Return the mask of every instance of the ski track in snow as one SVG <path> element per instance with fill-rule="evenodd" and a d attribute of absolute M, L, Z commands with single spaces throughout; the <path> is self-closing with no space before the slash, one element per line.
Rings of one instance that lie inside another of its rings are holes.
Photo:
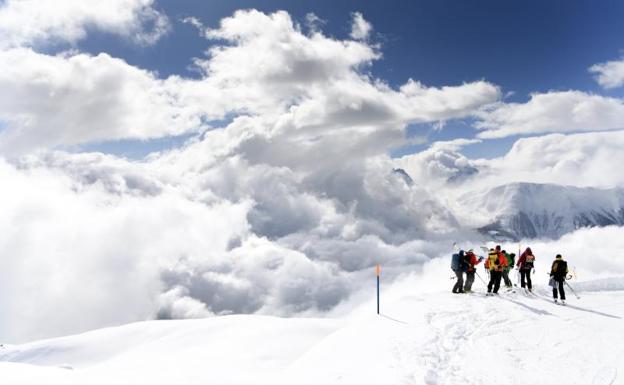
<path fill-rule="evenodd" d="M 581 301 L 569 295 L 567 307 L 553 304 L 550 289 L 543 287 L 535 289 L 535 294 L 501 292 L 500 296 L 487 297 L 482 293 L 459 295 L 442 292 L 415 295 L 411 293 L 392 294 L 384 304 L 382 317 L 363 313 L 339 320 L 289 319 L 249 316 L 220 317 L 206 320 L 148 322 L 95 331 L 81 335 L 6 347 L 0 351 L 0 383 L 21 384 L 136 384 L 140 383 L 159 384 L 335 384 L 464 385 L 494 383 L 544 385 L 560 384 L 623 385 L 624 339 L 624 291 L 581 292 Z"/>
<path fill-rule="evenodd" d="M 622 316 L 615 315 L 570 304 L 565 307 L 554 305 L 548 289 L 543 289 L 536 294 L 526 294 L 520 290 L 516 293 L 504 293 L 496 297 L 485 297 L 476 292 L 466 299 L 456 296 L 453 310 L 435 308 L 423 310 L 421 322 L 410 323 L 410 328 L 426 330 L 427 335 L 424 339 L 415 337 L 397 341 L 393 351 L 401 365 L 402 384 L 421 384 L 432 385 L 455 384 L 478 384 L 504 379 L 506 383 L 527 383 L 524 376 L 497 375 L 488 371 L 488 362 L 502 358 L 508 362 L 508 366 L 531 374 L 529 383 L 536 384 L 574 383 L 583 384 L 621 384 L 615 367 L 598 365 L 593 375 L 565 376 L 566 382 L 554 376 L 550 367 L 560 367 L 562 371 L 575 372 L 574 368 L 565 369 L 566 364 L 577 363 L 576 368 L 591 373 L 590 366 L 578 356 L 582 355 L 582 344 L 570 347 L 572 339 L 582 339 L 587 320 L 597 317 L 621 321 Z M 511 330 L 527 330 L 528 338 L 524 338 L 522 333 L 510 333 Z M 486 368 L 469 374 L 471 365 Z M 553 332 L 560 328 L 567 330 L 560 336 Z M 621 347 L 615 357 L 624 358 Z M 552 349 L 548 355 L 541 352 L 545 349 Z M 443 295 L 437 295 L 437 299 L 444 302 Z M 583 320 L 583 325 L 579 326 L 574 323 Z M 545 326 L 536 328 L 535 323 Z M 624 330 L 620 327 L 620 335 Z"/>

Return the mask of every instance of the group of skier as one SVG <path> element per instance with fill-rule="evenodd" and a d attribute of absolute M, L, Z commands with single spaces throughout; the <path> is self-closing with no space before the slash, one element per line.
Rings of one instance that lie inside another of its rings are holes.
<path fill-rule="evenodd" d="M 476 255 L 473 249 L 467 251 L 461 250 L 452 257 L 451 267 L 457 278 L 452 290 L 453 293 L 472 293 L 472 285 L 476 275 L 485 283 L 476 270 L 476 266 L 485 259 L 484 266 L 489 278 L 487 285 L 487 296 L 498 294 L 502 280 L 509 291 L 513 291 L 513 284 L 509 276 L 510 271 L 515 267 L 520 277 L 520 285 L 528 294 L 533 292 L 531 274 L 535 272 L 535 256 L 529 246 L 523 251 L 516 262 L 516 253 L 508 253 L 498 245 L 494 248 L 488 249 L 483 247 L 484 251 L 488 251 L 487 258 Z M 557 254 L 551 266 L 549 285 L 553 287 L 553 298 L 556 303 L 559 295 L 561 302 L 565 303 L 564 282 L 568 276 L 567 262 L 563 260 L 561 255 Z M 464 282 L 464 274 L 467 276 Z"/>

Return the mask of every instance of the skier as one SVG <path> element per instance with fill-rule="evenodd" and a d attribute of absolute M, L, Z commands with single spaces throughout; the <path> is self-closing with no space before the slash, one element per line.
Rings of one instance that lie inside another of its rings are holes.
<path fill-rule="evenodd" d="M 453 293 L 464 293 L 463 286 L 464 281 L 463 280 L 463 273 L 462 268 L 464 257 L 464 250 L 460 250 L 458 254 L 454 254 L 451 266 L 455 274 L 456 274 L 457 280 L 452 290 Z"/>
<path fill-rule="evenodd" d="M 513 253 L 509 254 L 504 249 L 502 252 L 507 262 L 507 266 L 503 268 L 502 276 L 506 287 L 511 290 L 513 286 L 512 282 L 509 277 L 509 273 L 510 269 L 514 266 L 515 254 Z"/>
<path fill-rule="evenodd" d="M 497 245 L 495 250 L 491 249 L 486 262 L 486 267 L 490 273 L 490 280 L 488 284 L 488 295 L 491 295 L 491 293 L 498 294 L 503 269 L 507 264 L 507 262 L 501 251 L 500 245 Z"/>
<path fill-rule="evenodd" d="M 464 292 L 468 293 L 472 292 L 471 288 L 475 278 L 476 270 L 475 266 L 479 264 L 484 258 L 480 256 L 481 257 L 477 257 L 474 253 L 474 249 L 470 249 L 466 254 L 466 261 L 468 266 L 466 274 L 466 280 L 464 288 Z"/>
<path fill-rule="evenodd" d="M 535 258 L 530 247 L 527 247 L 526 249 L 519 258 L 517 265 L 518 270 L 519 268 L 521 279 L 521 287 L 523 288 L 528 287 L 528 291 L 532 292 L 531 272 L 534 268 L 534 264 Z M 526 280 L 526 286 L 525 283 L 525 278 Z"/>
<path fill-rule="evenodd" d="M 568 270 L 567 262 L 562 258 L 561 254 L 557 254 L 551 268 L 550 277 L 554 279 L 556 283 L 556 286 L 553 287 L 553 294 L 554 302 L 557 303 L 557 286 L 559 291 L 560 297 L 563 304 L 565 304 L 565 300 L 564 283 Z"/>

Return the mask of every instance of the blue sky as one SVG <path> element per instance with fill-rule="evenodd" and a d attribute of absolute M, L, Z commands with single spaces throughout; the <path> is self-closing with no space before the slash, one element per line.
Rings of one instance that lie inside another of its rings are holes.
<path fill-rule="evenodd" d="M 173 30 L 152 46 L 141 47 L 109 34 L 94 32 L 78 44 L 78 49 L 92 53 L 107 52 L 139 67 L 156 71 L 163 77 L 175 74 L 192 77 L 198 75 L 188 68 L 192 58 L 201 56 L 211 42 L 201 38 L 195 28 L 180 21 L 185 17 L 194 16 L 209 27 L 216 27 L 221 19 L 242 8 L 254 8 L 266 12 L 285 10 L 303 25 L 306 13 L 314 13 L 326 22 L 322 27 L 324 33 L 343 39 L 349 36 L 351 13 L 358 10 L 374 27 L 373 41 L 380 43 L 383 59 L 375 62 L 371 70 L 373 74 L 394 86 L 402 84 L 410 77 L 429 86 L 453 85 L 484 79 L 501 87 L 507 102 L 525 102 L 531 93 L 574 89 L 610 96 L 623 97 L 623 88 L 602 90 L 587 70 L 593 64 L 619 58 L 624 54 L 624 2 L 610 1 L 599 2 L 554 0 L 550 1 L 348 1 L 344 0 L 292 1 L 273 0 L 261 1 L 227 0 L 223 1 L 161 0 L 155 6 L 172 20 Z M 427 140 L 432 141 L 474 136 L 474 129 L 466 121 L 451 121 L 441 130 L 425 129 Z M 505 153 L 518 137 L 509 137 L 466 147 L 463 152 L 469 157 L 496 156 Z M 133 157 L 150 151 L 154 148 L 148 143 L 130 141 L 130 145 L 122 143 L 91 148 Z M 395 156 L 426 148 L 426 143 L 396 150 Z M 161 147 L 166 141 L 158 141 L 157 149 Z"/>

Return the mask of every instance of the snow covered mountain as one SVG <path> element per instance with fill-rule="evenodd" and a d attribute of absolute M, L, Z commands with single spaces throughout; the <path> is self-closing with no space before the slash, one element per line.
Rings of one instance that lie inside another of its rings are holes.
<path fill-rule="evenodd" d="M 619 188 L 615 189 L 582 188 L 550 184 L 514 183 L 495 187 L 481 192 L 464 194 L 459 200 L 461 210 L 483 220 L 476 226 L 482 232 L 498 238 L 516 240 L 524 238 L 549 238 L 556 239 L 565 234 L 580 228 L 613 225 L 624 225 L 624 189 Z"/>

